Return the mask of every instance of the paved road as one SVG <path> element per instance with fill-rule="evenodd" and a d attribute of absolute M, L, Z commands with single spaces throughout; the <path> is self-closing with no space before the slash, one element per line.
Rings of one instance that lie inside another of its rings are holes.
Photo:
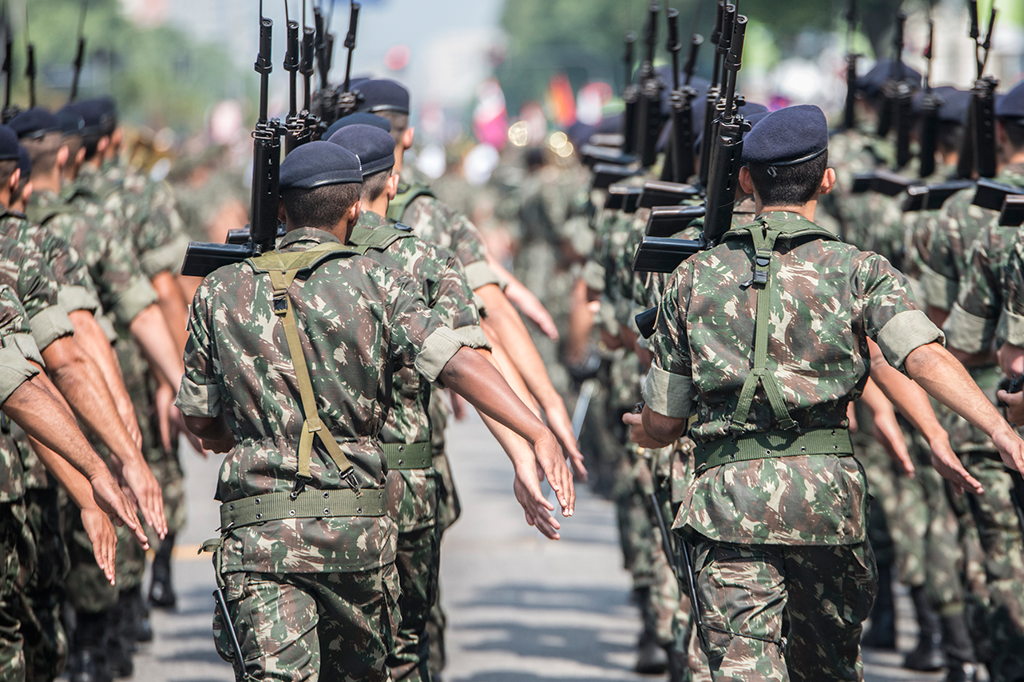
<path fill-rule="evenodd" d="M 659 679 L 635 675 L 631 670 L 639 624 L 635 608 L 628 603 L 629 579 L 621 567 L 612 505 L 581 490 L 575 516 L 564 524 L 561 542 L 548 542 L 526 525 L 511 493 L 511 471 L 506 460 L 478 419 L 452 427 L 450 441 L 451 456 L 463 501 L 463 517 L 445 538 L 442 589 L 450 620 L 450 662 L 445 682 L 587 682 L 599 680 L 639 681 Z M 218 463 L 193 457 L 185 461 L 190 495 L 189 522 L 174 564 L 179 601 L 177 612 L 154 612 L 155 641 L 137 655 L 135 679 L 150 682 L 231 682 L 231 669 L 215 654 L 210 633 L 213 579 L 208 555 L 196 557 L 197 545 L 214 534 L 217 516 L 212 496 Z M 907 680 L 940 680 L 942 675 L 924 675 L 899 669 L 900 654 L 865 653 L 868 682 Z M 900 601 L 903 649 L 913 644 L 908 601 L 904 594 Z"/>

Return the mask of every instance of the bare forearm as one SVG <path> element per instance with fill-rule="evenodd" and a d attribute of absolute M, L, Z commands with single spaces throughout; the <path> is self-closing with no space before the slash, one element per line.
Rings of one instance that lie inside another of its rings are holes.
<path fill-rule="evenodd" d="M 538 417 L 541 413 L 540 409 L 523 378 L 494 328 L 487 322 L 483 320 L 481 327 L 492 347 L 492 351 L 487 358 L 499 371 L 516 394 Z"/>
<path fill-rule="evenodd" d="M 887 398 L 912 425 L 913 427 L 930 441 L 937 438 L 949 438 L 936 417 L 927 393 L 923 388 L 887 363 L 879 348 L 870 341 L 872 361 L 871 370 L 871 378 Z"/>
<path fill-rule="evenodd" d="M 907 373 L 929 394 L 966 419 L 974 426 L 990 436 L 998 431 L 1009 428 L 996 409 L 980 390 L 960 363 L 939 345 L 933 343 L 917 348 L 907 357 L 906 364 Z"/>
<path fill-rule="evenodd" d="M 181 352 L 177 348 L 160 309 L 155 305 L 151 305 L 138 314 L 129 325 L 130 332 L 139 344 L 151 367 L 158 373 L 162 375 L 162 379 L 172 386 L 179 386 L 184 370 Z"/>
<path fill-rule="evenodd" d="M 66 460 L 55 452 L 32 437 L 30 441 L 33 448 L 46 468 L 67 491 L 73 502 L 81 509 L 98 508 L 93 493 L 92 487 L 88 479 Z"/>
<path fill-rule="evenodd" d="M 178 351 L 179 357 L 183 352 L 188 336 L 187 330 L 188 310 L 188 305 L 183 295 L 182 289 L 175 277 L 169 271 L 164 271 L 153 277 L 151 281 L 158 295 L 158 304 Z"/>
<path fill-rule="evenodd" d="M 131 406 L 131 400 L 126 389 L 114 348 L 93 315 L 86 311 L 73 311 L 69 316 L 75 329 L 75 340 L 95 364 L 99 370 L 105 384 L 122 416 Z"/>

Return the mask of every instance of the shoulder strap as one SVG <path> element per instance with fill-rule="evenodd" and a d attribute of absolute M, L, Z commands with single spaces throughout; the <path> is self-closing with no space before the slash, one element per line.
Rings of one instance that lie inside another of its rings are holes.
<path fill-rule="evenodd" d="M 352 231 L 349 237 L 349 242 L 356 247 L 366 250 L 371 249 L 384 251 L 399 239 L 408 238 L 415 236 L 410 232 L 397 229 L 391 226 L 383 226 L 370 229 L 363 227 L 356 226 Z"/>
<path fill-rule="evenodd" d="M 310 479 L 310 463 L 314 436 L 318 438 L 338 466 L 342 479 L 347 481 L 352 488 L 357 488 L 354 469 L 335 438 L 325 426 L 319 414 L 308 368 L 299 338 L 296 320 L 288 290 L 295 277 L 300 271 L 313 269 L 329 256 L 352 252 L 341 244 L 322 244 L 306 251 L 286 253 L 273 251 L 248 260 L 255 272 L 269 274 L 273 289 L 272 304 L 274 313 L 282 320 L 287 340 L 287 352 L 293 364 L 300 393 L 301 407 L 304 418 L 298 450 L 298 468 L 296 485 L 292 493 L 293 497 L 299 494 Z"/>
<path fill-rule="evenodd" d="M 386 217 L 396 222 L 401 220 L 405 212 L 411 203 L 421 196 L 425 196 L 433 198 L 436 196 L 428 186 L 421 184 L 403 184 L 399 185 L 399 190 L 394 200 L 390 202 Z"/>
<path fill-rule="evenodd" d="M 765 224 L 759 221 L 744 230 L 752 237 L 755 250 L 752 279 L 746 285 L 758 286 L 755 319 L 755 341 L 754 366 L 744 382 L 736 409 L 730 420 L 733 433 L 743 432 L 758 384 L 762 386 L 768 399 L 779 428 L 788 429 L 798 426 L 787 410 L 777 379 L 766 370 L 769 315 L 772 291 L 771 260 L 776 240 L 782 233 L 775 229 L 764 230 Z"/>

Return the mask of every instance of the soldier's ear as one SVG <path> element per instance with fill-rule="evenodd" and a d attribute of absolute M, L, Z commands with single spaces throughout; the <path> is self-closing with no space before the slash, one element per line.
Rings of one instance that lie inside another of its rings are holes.
<path fill-rule="evenodd" d="M 279 198 L 278 207 L 278 217 L 279 221 L 287 223 L 287 215 L 284 204 L 283 199 Z"/>
<path fill-rule="evenodd" d="M 826 195 L 832 192 L 836 183 L 837 178 L 835 170 L 831 168 L 827 168 L 822 179 L 819 191 L 819 195 Z"/>
<path fill-rule="evenodd" d="M 386 186 L 386 190 L 389 202 L 394 200 L 397 195 L 400 177 L 397 173 L 392 173 L 389 177 Z"/>
<path fill-rule="evenodd" d="M 57 152 L 56 160 L 58 168 L 63 168 L 67 164 L 69 156 L 69 149 L 67 145 L 63 145 Z"/>
<path fill-rule="evenodd" d="M 744 193 L 749 195 L 755 193 L 752 177 L 748 167 L 744 166 L 740 168 L 738 178 L 740 186 Z"/>
<path fill-rule="evenodd" d="M 75 162 L 76 168 L 81 166 L 84 162 L 86 154 L 86 151 L 83 145 L 76 153 Z"/>
<path fill-rule="evenodd" d="M 21 177 L 21 169 L 15 168 L 8 181 L 8 188 L 10 191 L 13 199 L 20 183 Z"/>
<path fill-rule="evenodd" d="M 413 142 L 414 138 L 415 128 L 411 126 L 404 131 L 402 138 L 402 143 L 405 150 L 411 149 Z"/>

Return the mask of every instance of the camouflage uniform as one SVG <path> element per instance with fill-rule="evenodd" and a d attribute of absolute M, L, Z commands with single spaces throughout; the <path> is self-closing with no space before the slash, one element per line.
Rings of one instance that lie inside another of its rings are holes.
<path fill-rule="evenodd" d="M 388 665 L 395 680 L 429 680 L 429 641 L 426 630 L 439 579 L 438 489 L 436 472 L 431 463 L 431 422 L 429 412 L 432 389 L 413 368 L 401 368 L 393 377 L 392 406 L 379 437 L 392 468 L 403 478 L 405 491 L 395 517 L 398 534 L 396 564 L 402 595 L 399 601 L 402 623 L 396 637 L 396 647 L 388 656 Z M 438 314 L 446 326 L 457 330 L 477 347 L 486 347 L 487 340 L 479 326 L 479 316 L 460 264 L 452 253 L 413 236 L 407 231 L 392 228 L 388 220 L 375 213 L 364 210 L 350 236 L 349 243 L 364 248 L 367 256 L 384 265 L 405 272 L 418 282 L 427 305 Z M 423 448 L 425 460 L 417 464 L 405 463 L 402 450 L 407 446 Z"/>
<path fill-rule="evenodd" d="M 226 582 L 229 616 L 241 641 L 247 672 L 263 679 L 314 679 L 321 668 L 341 680 L 390 680 L 385 664 L 397 624 L 396 525 L 384 512 L 386 465 L 379 445 L 373 438 L 385 423 L 393 368 L 413 365 L 432 381 L 465 341 L 425 308 L 418 284 L 403 274 L 345 250 L 321 254 L 289 287 L 319 414 L 353 466 L 358 498 L 379 506 L 379 515 L 288 518 L 250 525 L 226 524 L 216 556 L 218 573 Z M 229 507 L 270 494 L 298 492 L 296 444 L 304 421 L 283 326 L 274 314 L 270 280 L 245 263 L 220 269 L 205 279 L 194 300 L 185 358 L 186 372 L 177 403 L 185 415 L 212 418 L 224 415 L 235 438 L 235 447 L 225 460 L 219 479 L 217 499 Z M 343 495 L 349 490 L 337 463 L 314 447 L 305 496 Z M 318 230 L 302 229 L 290 233 L 279 243 L 281 252 L 302 251 L 338 242 L 332 235 Z M 232 654 L 220 615 L 214 623 L 219 652 L 228 659 Z"/>
<path fill-rule="evenodd" d="M 696 444 L 697 469 L 674 526 L 695 539 L 697 581 L 711 669 L 715 679 L 744 678 L 753 667 L 770 679 L 798 679 L 861 679 L 859 636 L 870 608 L 876 580 L 873 557 L 866 541 L 866 480 L 855 459 L 834 454 L 803 455 L 799 452 L 853 453 L 845 433 L 847 403 L 862 390 L 869 367 L 867 337 L 875 338 L 891 363 L 900 368 L 910 352 L 943 336 L 915 306 L 902 277 L 881 257 L 829 239 L 826 232 L 794 213 L 763 213 L 749 229 L 732 229 L 721 246 L 688 259 L 672 276 L 661 304 L 653 365 L 644 390 L 650 409 L 675 418 L 698 415 L 690 434 Z M 754 249 L 748 231 L 760 248 L 772 249 L 775 234 L 789 247 L 784 252 L 775 247 L 763 272 L 771 273 L 764 288 L 750 285 Z M 767 294 L 767 318 L 761 321 L 768 343 L 755 355 L 755 302 Z M 751 373 L 752 355 L 765 373 Z M 766 394 L 782 397 L 770 406 Z M 788 420 L 798 427 L 784 432 Z M 783 639 L 783 617 L 789 622 Z"/>
<path fill-rule="evenodd" d="M 1011 493 L 1015 475 L 1006 469 L 991 443 L 983 434 L 973 429 L 972 449 L 961 454 L 965 466 L 986 488 L 983 496 L 968 495 L 969 507 L 977 525 L 983 550 L 989 599 L 988 626 L 993 658 L 987 664 L 993 680 L 1017 680 L 1024 676 L 1024 660 L 1015 654 L 1024 644 L 1024 538 Z M 998 226 L 998 213 L 970 205 L 970 193 L 963 193 L 953 198 L 946 211 L 946 219 L 957 222 L 963 236 L 975 235 L 966 254 L 966 263 L 959 279 L 957 297 L 945 326 L 950 346 L 969 353 L 980 353 L 992 347 L 1003 306 L 1004 268 L 1010 259 L 1020 229 Z M 987 368 L 986 382 L 979 384 L 994 403 L 1001 372 L 996 365 L 985 368 L 973 368 L 972 376 Z M 996 176 L 997 181 L 1024 188 L 1024 165 L 1007 167 Z"/>

